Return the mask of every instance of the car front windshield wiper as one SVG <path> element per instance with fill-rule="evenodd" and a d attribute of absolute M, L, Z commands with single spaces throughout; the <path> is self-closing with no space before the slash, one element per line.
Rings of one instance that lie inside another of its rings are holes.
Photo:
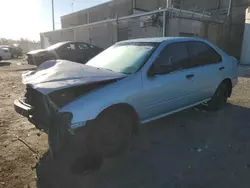
<path fill-rule="evenodd" d="M 96 68 L 98 69 L 102 69 L 107 70 L 113 72 L 118 72 L 111 69 L 99 67 Z M 127 75 L 132 73 L 124 72 L 119 72 L 117 73 L 127 74 Z"/>
<path fill-rule="evenodd" d="M 114 72 L 116 71 L 110 69 L 99 67 L 95 67 L 98 69 L 102 69 Z"/>

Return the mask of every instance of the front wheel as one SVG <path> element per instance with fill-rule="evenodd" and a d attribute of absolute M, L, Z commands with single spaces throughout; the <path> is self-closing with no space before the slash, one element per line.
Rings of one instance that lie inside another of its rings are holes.
<path fill-rule="evenodd" d="M 229 96 L 229 90 L 226 84 L 225 83 L 221 83 L 212 97 L 211 100 L 207 103 L 209 111 L 210 110 L 218 110 L 222 108 L 227 102 L 227 100 Z"/>
<path fill-rule="evenodd" d="M 111 157 L 115 155 L 121 151 L 127 145 L 132 133 L 132 126 L 133 122 L 132 119 L 129 114 L 127 114 L 124 112 L 117 110 L 118 111 L 110 110 L 101 114 L 90 126 L 90 131 L 87 138 L 89 152 L 92 153 L 100 155 L 104 157 Z"/>

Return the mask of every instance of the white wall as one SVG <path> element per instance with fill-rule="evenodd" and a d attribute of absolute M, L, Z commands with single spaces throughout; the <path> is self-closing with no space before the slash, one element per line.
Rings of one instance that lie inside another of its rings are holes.
<path fill-rule="evenodd" d="M 250 52 L 249 54 L 250 48 L 250 6 L 246 11 L 246 13 L 245 28 L 244 32 L 242 48 L 241 57 L 241 61 L 240 59 L 241 64 L 245 64 L 250 65 Z"/>

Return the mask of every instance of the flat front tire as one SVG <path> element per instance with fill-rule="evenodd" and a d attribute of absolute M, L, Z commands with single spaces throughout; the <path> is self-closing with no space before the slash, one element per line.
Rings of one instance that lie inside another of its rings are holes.
<path fill-rule="evenodd" d="M 109 111 L 105 112 L 99 116 L 96 120 L 92 122 L 89 133 L 87 137 L 87 142 L 88 148 L 90 153 L 92 153 L 100 155 L 104 157 L 110 157 L 114 156 L 120 152 L 121 152 L 128 143 L 129 140 L 131 136 L 132 130 L 132 126 L 133 122 L 131 117 L 130 115 L 118 110 L 117 111 L 111 110 L 113 111 Z"/>

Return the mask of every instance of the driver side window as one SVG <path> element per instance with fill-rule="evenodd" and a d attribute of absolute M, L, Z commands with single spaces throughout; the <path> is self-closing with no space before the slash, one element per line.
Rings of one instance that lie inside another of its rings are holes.
<path fill-rule="evenodd" d="M 161 69 L 163 69 L 166 74 L 172 72 L 187 69 L 189 68 L 189 55 L 186 43 L 180 42 L 176 43 L 173 43 L 168 45 L 164 48 L 160 54 L 159 58 L 158 58 L 156 66 L 160 68 Z"/>
<path fill-rule="evenodd" d="M 83 43 L 79 43 L 78 45 L 78 49 L 81 50 L 88 50 L 89 48 L 89 46 L 87 44 Z"/>

